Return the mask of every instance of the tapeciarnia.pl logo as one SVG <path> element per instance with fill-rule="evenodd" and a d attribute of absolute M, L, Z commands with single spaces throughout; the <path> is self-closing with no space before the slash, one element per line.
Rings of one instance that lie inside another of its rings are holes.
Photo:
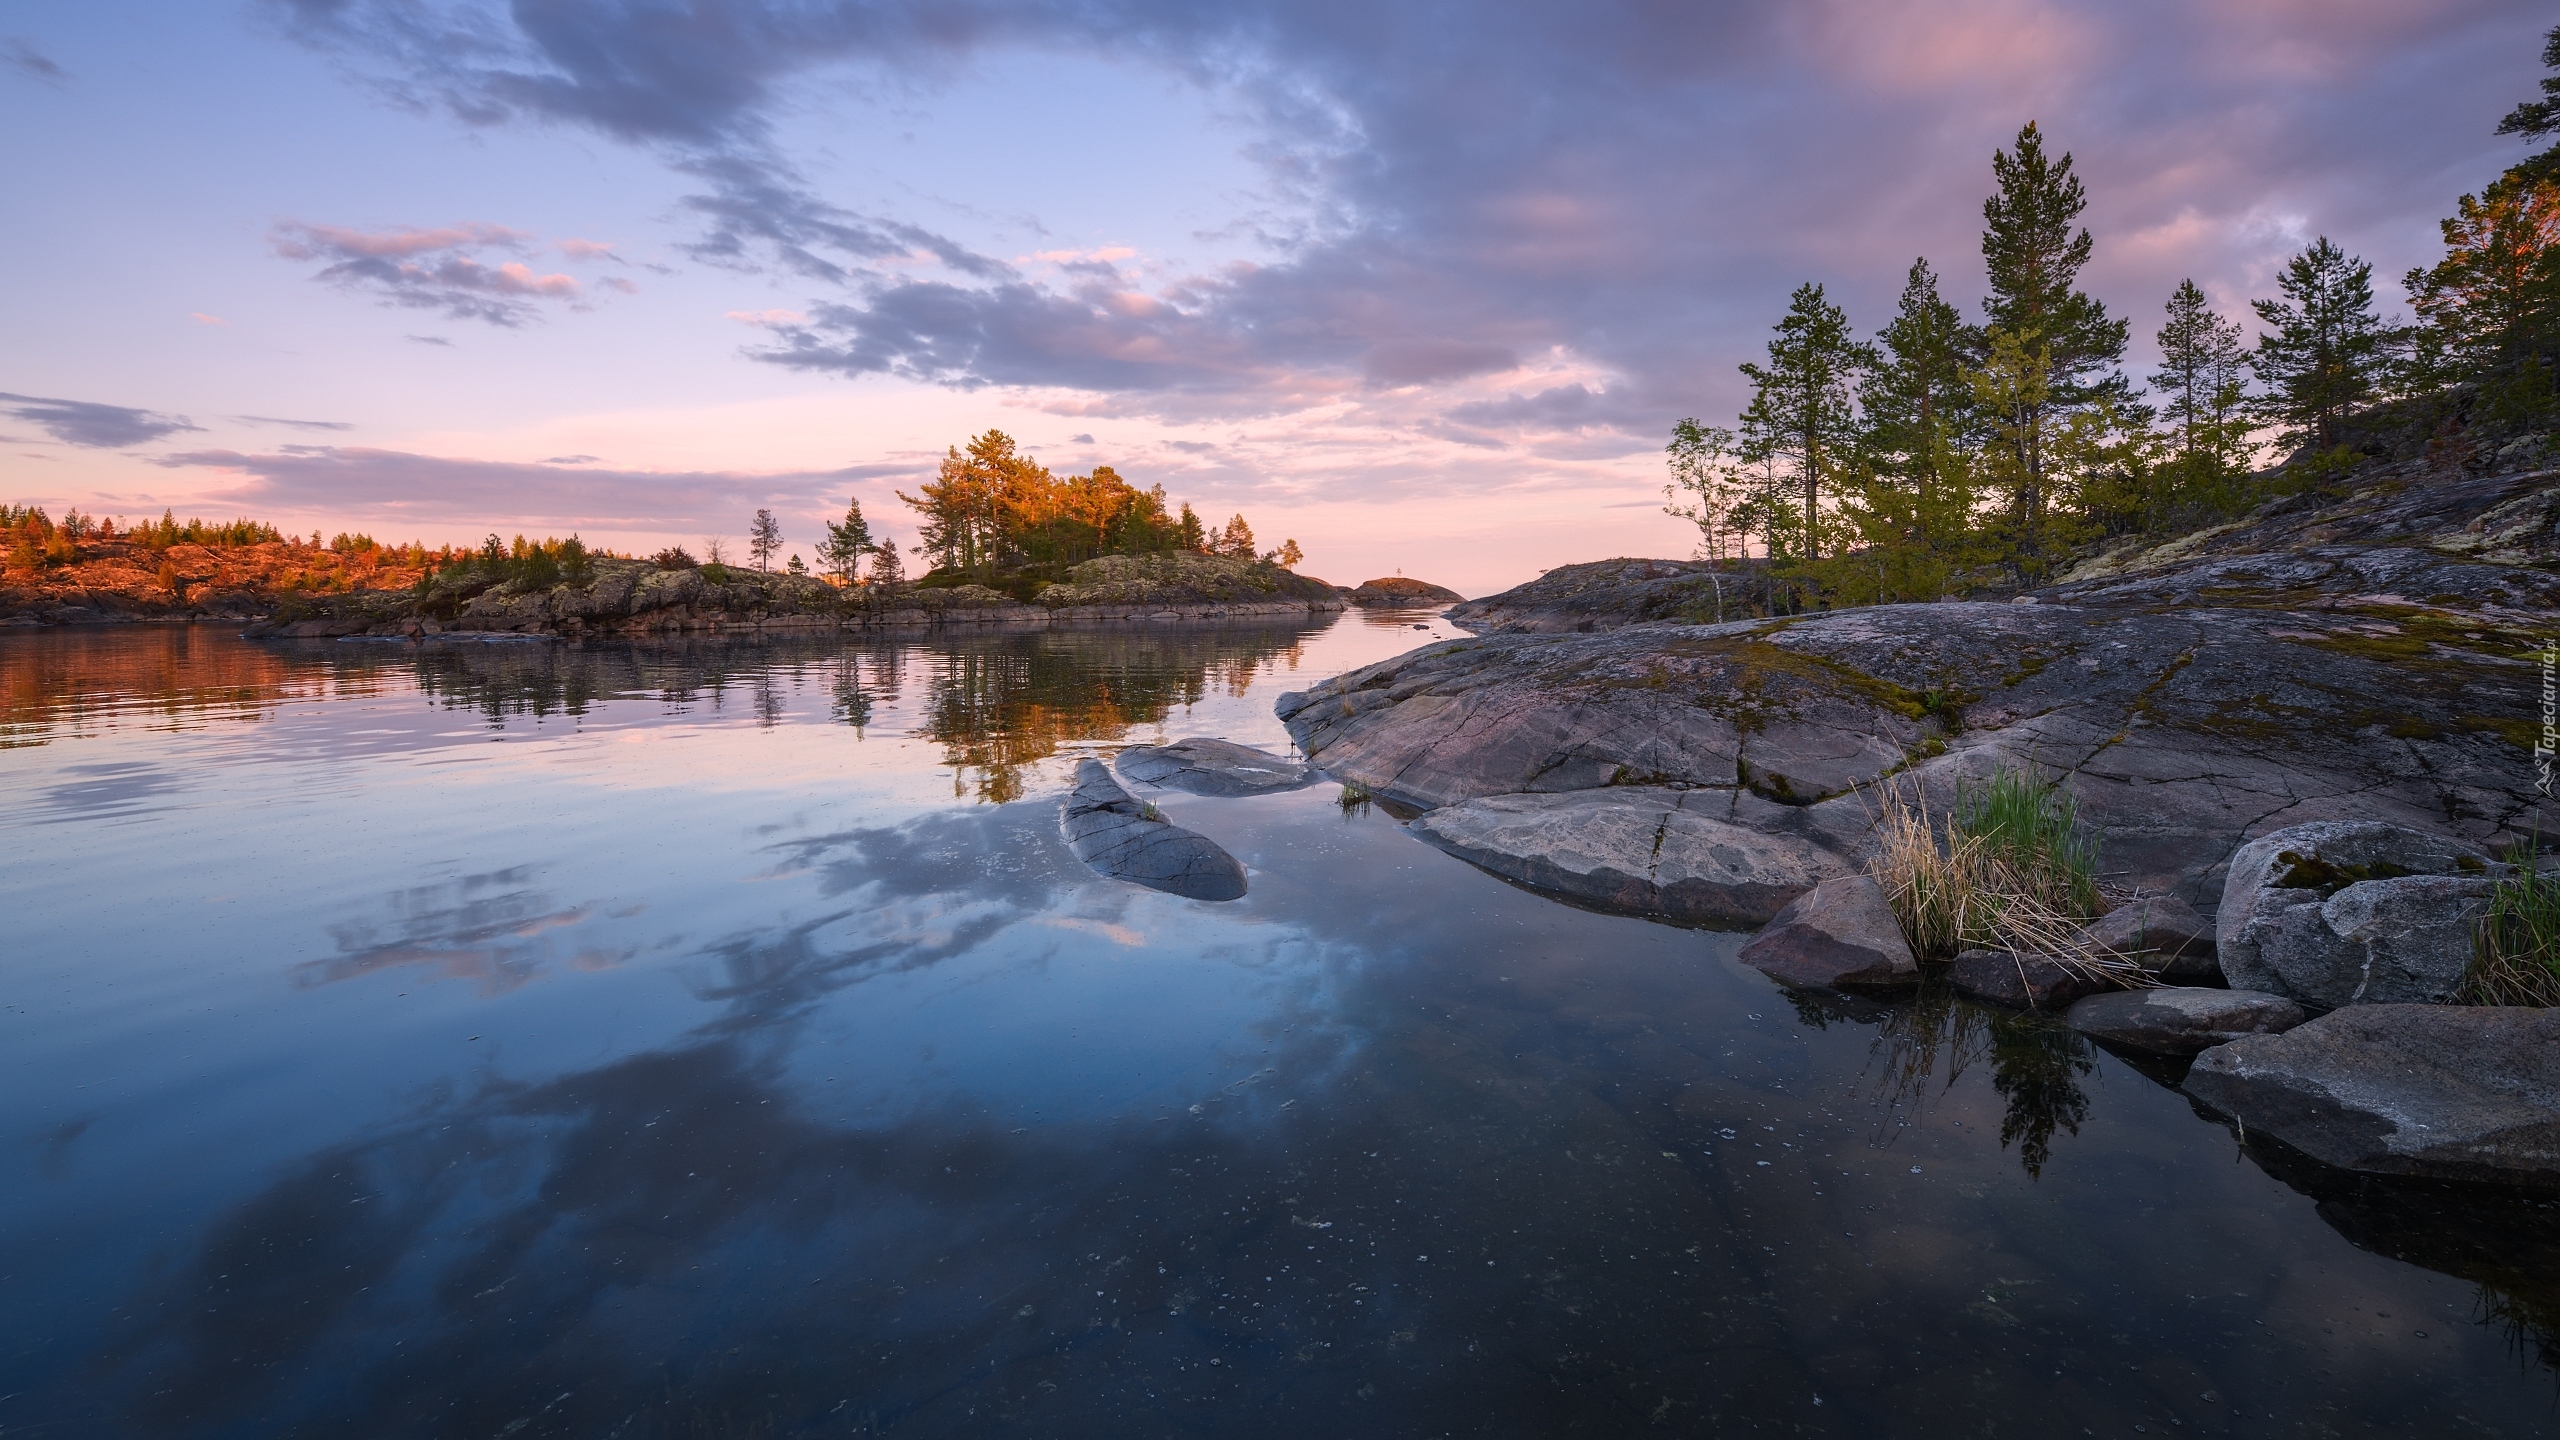
<path fill-rule="evenodd" d="M 2560 641 L 2550 641 L 2541 649 L 2540 734 L 2535 749 L 2538 791 L 2548 798 L 2553 792 L 2555 750 L 2560 752 Z"/>

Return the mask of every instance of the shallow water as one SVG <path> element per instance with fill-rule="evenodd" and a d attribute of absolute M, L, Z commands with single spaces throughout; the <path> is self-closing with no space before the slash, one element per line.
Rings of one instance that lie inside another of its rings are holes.
<path fill-rule="evenodd" d="M 1429 639 L 1408 616 L 1351 615 L 1326 628 L 1059 634 L 942 642 L 596 647 L 249 643 L 205 628 L 0 635 L 0 1295 L 0 1434 L 542 1436 L 1723 1433 L 1838 1435 L 2552 1434 L 2560 1239 L 2548 1209 L 2446 1192 L 2290 1183 L 2155 1078 L 2046 1024 L 1929 996 L 1895 1006 L 1791 998 L 1731 958 L 1739 941 L 1541 901 L 1445 856 L 1327 786 L 1261 799 L 1152 798 L 1249 867 L 1244 900 L 1204 905 L 1096 878 L 1065 851 L 1054 810 L 1075 758 L 1196 733 L 1285 748 L 1274 696 Z"/>

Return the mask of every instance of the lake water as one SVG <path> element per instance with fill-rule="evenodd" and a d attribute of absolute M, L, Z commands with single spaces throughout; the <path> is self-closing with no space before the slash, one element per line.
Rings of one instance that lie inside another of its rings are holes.
<path fill-rule="evenodd" d="M 0 634 L 0 1434 L 63 1436 L 1497 1435 L 1668 1432 L 1821 1435 L 2551 1435 L 2560 1239 L 2549 1208 L 2457 1192 L 2291 1183 L 2146 1072 L 2043 1023 L 1926 995 L 1898 1006 L 1794 998 L 1731 959 L 1740 940 L 1545 902 L 1445 856 L 1329 785 L 1261 799 L 1153 798 L 1248 866 L 1245 899 L 1199 904 L 1095 877 L 1060 842 L 1055 809 L 1076 758 L 1198 733 L 1286 749 L 1273 697 L 1429 639 L 1410 616 L 1352 615 L 1325 627 L 627 647 L 250 643 L 208 628 Z"/>

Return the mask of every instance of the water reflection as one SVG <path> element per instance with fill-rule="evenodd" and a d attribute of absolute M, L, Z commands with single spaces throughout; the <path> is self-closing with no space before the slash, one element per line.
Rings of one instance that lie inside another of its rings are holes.
<path fill-rule="evenodd" d="M 2502 1334 L 2518 1364 L 2541 1371 L 2560 1388 L 2560 1197 L 2477 1186 L 2344 1175 L 2261 1137 L 2252 1137 L 2244 1148 L 2263 1170 L 2315 1200 L 2320 1218 L 2358 1248 L 2477 1284 L 2473 1322 Z"/>
<path fill-rule="evenodd" d="M 1971 1066 L 1988 1060 L 1993 1090 L 2004 1102 L 1999 1138 L 2004 1151 L 2015 1145 L 2019 1165 L 2030 1178 L 2040 1177 L 2051 1159 L 2054 1134 L 2077 1135 L 2091 1108 L 2081 1082 L 2096 1072 L 2095 1050 L 2087 1040 L 2050 1017 L 1983 1006 L 1961 998 L 1951 985 L 1933 979 L 1921 985 L 1910 1000 L 1890 1003 L 1809 991 L 1788 992 L 1799 1019 L 1820 1029 L 1842 1023 L 1875 1027 L 1867 1068 L 1875 1098 L 1881 1102 L 1878 1137 L 1928 1112 L 1933 1099 L 1952 1090 Z"/>
<path fill-rule="evenodd" d="M 305 987 L 332 984 L 406 966 L 472 982 L 481 995 L 495 995 L 528 983 L 556 952 L 554 932 L 578 925 L 590 916 L 587 905 L 566 906 L 528 884 L 533 869 L 519 866 L 439 884 L 395 891 L 358 917 L 328 927 L 339 954 L 294 966 L 293 983 Z M 586 970 L 608 968 L 629 959 L 632 951 L 587 947 L 572 951 L 569 963 Z"/>
<path fill-rule="evenodd" d="M 373 693 L 368 676 L 334 674 L 280 653 L 239 644 L 232 636 L 181 626 L 137 626 L 117 633 L 111 645 L 89 632 L 43 630 L 0 635 L 7 662 L 0 665 L 0 748 L 34 746 L 123 723 L 176 730 L 211 723 L 259 721 L 290 700 Z"/>
<path fill-rule="evenodd" d="M 1729 958 L 1738 940 L 1559 907 L 1485 876 L 1323 788 L 1243 801 L 1166 795 L 1165 806 L 1255 868 L 1252 893 L 1215 910 L 1096 878 L 1063 849 L 1042 755 L 1155 723 L 1271 738 L 1270 693 L 1379 657 L 1415 632 L 1343 623 L 1334 630 L 582 647 L 277 647 L 313 677 L 254 744 L 174 744 L 146 726 L 16 761 L 102 827 L 83 836 L 0 806 L 34 864 L 0 870 L 14 922 L 0 1105 L 23 1170 L 0 1196 L 16 1305 L 0 1324 L 0 1425 L 33 1433 L 214 1437 L 291 1434 L 594 1436 L 877 1433 L 1356 1435 L 1631 1432 L 1978 1435 L 2024 1414 L 2057 1432 L 2418 1434 L 2547 1430 L 2550 1395 L 2511 1372 L 2549 1346 L 2559 1257 L 2545 1211 L 2286 1191 L 2176 1097 L 2050 1026 L 1925 989 L 1908 1004 L 1785 994 Z M 80 906 L 203 869 L 269 903 L 102 933 Z M 140 825 L 129 805 L 156 770 L 191 774 L 206 801 Z M 390 730 L 364 684 L 497 726 Z M 330 734 L 388 735 L 345 764 Z"/>
<path fill-rule="evenodd" d="M 1025 769 L 1071 743 L 1122 740 L 1133 727 L 1161 723 L 1175 708 L 1195 705 L 1213 691 L 1241 697 L 1258 671 L 1275 664 L 1294 671 L 1316 626 L 1297 624 L 1284 627 L 1043 632 L 944 647 L 933 663 L 921 732 L 946 746 L 945 764 L 954 769 L 954 794 L 1000 804 L 1021 797 Z"/>

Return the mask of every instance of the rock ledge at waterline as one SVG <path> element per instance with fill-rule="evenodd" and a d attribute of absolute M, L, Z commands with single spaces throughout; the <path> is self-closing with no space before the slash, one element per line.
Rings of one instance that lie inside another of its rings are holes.
<path fill-rule="evenodd" d="M 1243 868 L 1228 852 L 1206 837 L 1166 821 L 1128 794 L 1099 760 L 1087 759 L 1077 763 L 1074 788 L 1061 805 L 1061 827 L 1073 853 L 1099 874 L 1196 900 L 1223 901 L 1240 898 L 1248 888 Z"/>
<path fill-rule="evenodd" d="M 2110 553 L 2032 599 L 1869 607 L 1715 625 L 1654 618 L 1694 565 L 1620 561 L 1598 568 L 1633 573 L 1631 611 L 1610 629 L 1605 584 L 1575 589 L 1571 624 L 1525 629 L 1533 609 L 1501 595 L 1457 609 L 1452 619 L 1506 614 L 1525 628 L 1427 646 L 1280 697 L 1278 714 L 1313 765 L 1426 816 L 1416 828 L 1488 870 L 1587 904 L 1748 924 L 1828 874 L 1859 867 L 1886 782 L 1944 814 L 1961 784 L 2005 764 L 2068 776 L 2084 820 L 2104 835 L 2104 867 L 2123 885 L 2214 912 L 2231 855 L 2248 838 L 2311 820 L 2381 820 L 2485 849 L 2559 823 L 2533 789 L 2540 674 L 2528 656 L 2560 609 L 2560 471 L 2380 483 L 2332 501 L 2275 501 L 2246 523 L 2131 555 Z"/>

